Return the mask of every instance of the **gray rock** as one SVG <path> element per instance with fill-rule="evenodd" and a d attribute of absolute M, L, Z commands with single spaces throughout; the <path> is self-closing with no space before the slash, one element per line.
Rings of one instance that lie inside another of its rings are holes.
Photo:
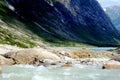
<path fill-rule="evenodd" d="M 14 64 L 14 61 L 12 59 L 6 58 L 5 57 L 0 55 L 0 66 L 3 65 L 10 65 Z"/>
<path fill-rule="evenodd" d="M 120 62 L 112 60 L 109 61 L 105 64 L 103 65 L 103 69 L 120 69 Z"/>
<path fill-rule="evenodd" d="M 56 61 L 60 60 L 60 56 L 59 58 L 57 55 L 47 51 L 47 50 L 40 48 L 36 49 L 34 48 L 32 49 L 27 49 L 13 52 L 9 52 L 5 54 L 4 53 L 4 57 L 9 58 L 14 60 L 15 64 L 31 64 L 38 65 L 38 66 L 45 63 L 44 60 L 47 59 Z M 41 61 L 42 60 L 44 61 Z"/>
<path fill-rule="evenodd" d="M 120 55 L 118 56 L 117 56 L 111 59 L 112 60 L 119 61 L 120 63 Z"/>

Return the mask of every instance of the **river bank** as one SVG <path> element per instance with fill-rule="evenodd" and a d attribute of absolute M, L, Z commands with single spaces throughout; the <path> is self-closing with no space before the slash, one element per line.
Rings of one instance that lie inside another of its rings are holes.
<path fill-rule="evenodd" d="M 74 48 L 55 48 L 51 47 L 47 48 L 42 48 L 38 47 L 26 49 L 20 48 L 15 46 L 5 45 L 0 45 L 0 66 L 9 65 L 23 64 L 27 64 L 37 66 L 42 66 L 40 65 L 46 66 L 57 65 L 61 65 L 61 67 L 71 67 L 76 64 L 91 65 L 104 65 L 108 63 L 112 58 L 119 55 L 119 54 L 116 53 L 116 52 L 100 50 L 100 51 L 93 50 L 85 48 L 78 48 L 80 47 Z"/>
<path fill-rule="evenodd" d="M 65 80 L 119 80 L 120 76 L 119 77 L 120 68 L 119 70 L 120 66 L 118 63 L 120 63 L 120 62 L 114 60 L 120 60 L 118 59 L 120 58 L 115 58 L 112 61 L 111 59 L 116 56 L 118 56 L 120 55 L 116 52 L 118 51 L 110 51 L 100 50 L 95 51 L 90 49 L 84 48 L 55 48 L 51 47 L 42 48 L 38 47 L 26 49 L 8 45 L 0 45 L 0 80 L 62 80 L 60 79 Z M 115 64 L 117 63 L 118 65 Z"/>

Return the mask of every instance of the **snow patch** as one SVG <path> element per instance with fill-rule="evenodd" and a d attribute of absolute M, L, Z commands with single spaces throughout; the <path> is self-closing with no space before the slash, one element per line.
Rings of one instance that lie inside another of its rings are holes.
<path fill-rule="evenodd" d="M 106 12 L 108 10 L 105 8 L 102 9 Z"/>

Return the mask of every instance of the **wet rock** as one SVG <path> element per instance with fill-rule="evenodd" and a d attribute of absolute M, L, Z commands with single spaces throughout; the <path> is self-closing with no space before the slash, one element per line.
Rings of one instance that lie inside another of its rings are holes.
<path fill-rule="evenodd" d="M 60 56 L 59 58 L 57 55 L 47 51 L 44 49 L 38 48 L 40 49 L 27 49 L 13 52 L 9 52 L 3 55 L 7 58 L 10 58 L 14 60 L 16 63 L 17 64 L 29 64 L 34 63 L 32 64 L 40 65 L 40 63 L 42 63 L 40 60 L 48 59 L 56 61 L 56 60 L 60 60 Z"/>
<path fill-rule="evenodd" d="M 104 66 L 103 64 L 103 69 L 120 69 L 120 62 L 112 60 L 110 61 L 108 61 Z"/>
<path fill-rule="evenodd" d="M 14 64 L 14 61 L 12 59 L 8 59 L 2 56 L 0 56 L 0 65 L 10 65 Z"/>
<path fill-rule="evenodd" d="M 36 59 L 35 62 L 34 60 L 32 64 L 36 66 L 42 66 L 40 65 L 46 66 L 53 65 L 57 65 L 58 64 L 57 61 L 56 61 L 49 59 L 40 60 Z"/>
<path fill-rule="evenodd" d="M 119 47 L 113 50 L 108 50 L 114 52 L 118 54 L 120 54 L 120 48 Z"/>
<path fill-rule="evenodd" d="M 51 59 L 46 59 L 45 58 L 44 63 L 45 66 L 50 65 L 57 65 L 58 63 L 58 61 L 50 60 Z"/>
<path fill-rule="evenodd" d="M 119 61 L 120 63 L 120 55 L 118 56 L 117 56 L 113 58 L 112 59 L 112 60 Z"/>
<path fill-rule="evenodd" d="M 62 67 L 72 67 L 72 64 L 64 64 L 62 65 L 60 66 Z"/>

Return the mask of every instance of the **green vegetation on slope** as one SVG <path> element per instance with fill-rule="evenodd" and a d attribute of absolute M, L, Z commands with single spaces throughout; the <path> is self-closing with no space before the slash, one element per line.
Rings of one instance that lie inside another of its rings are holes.
<path fill-rule="evenodd" d="M 15 45 L 21 47 L 28 48 L 26 47 L 42 46 L 83 46 L 85 47 L 90 46 L 82 43 L 79 43 L 68 40 L 65 39 L 60 36 L 54 36 L 54 37 L 50 35 L 47 35 L 44 33 L 34 25 L 29 22 L 23 20 L 18 17 L 17 16 L 14 12 L 10 10 L 4 1 L 5 0 L 1 0 L 0 3 L 0 44 L 6 44 Z M 54 0 L 55 3 L 56 0 Z M 49 25 L 48 28 L 50 28 Z"/>
<path fill-rule="evenodd" d="M 27 48 L 27 47 L 31 47 L 35 46 L 35 43 L 31 41 L 30 37 L 20 33 L 17 31 L 14 30 L 16 29 L 11 29 L 11 30 L 8 28 L 4 26 L 6 25 L 1 24 L 0 27 L 0 45 L 1 43 L 4 44 L 17 45 L 17 46 Z M 14 32 L 13 33 L 13 31 L 14 31 Z"/>
<path fill-rule="evenodd" d="M 0 44 L 6 44 L 15 45 L 20 47 L 29 48 L 27 47 L 41 46 L 41 44 L 43 45 L 41 41 L 39 39 L 39 37 L 38 37 L 34 34 L 28 30 L 26 28 L 26 24 L 22 23 L 19 19 L 19 18 L 16 17 L 16 14 L 15 14 L 11 11 L 3 0 L 1 0 L 0 3 Z"/>

